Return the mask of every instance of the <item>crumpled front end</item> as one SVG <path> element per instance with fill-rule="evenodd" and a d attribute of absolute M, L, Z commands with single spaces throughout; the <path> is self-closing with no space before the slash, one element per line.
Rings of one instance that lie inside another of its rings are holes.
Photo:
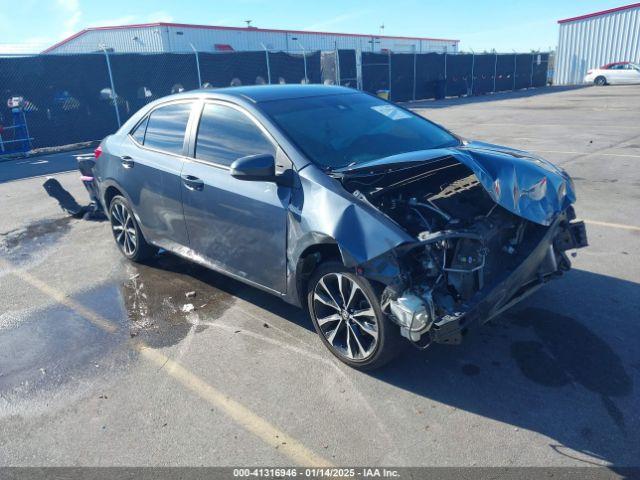
<path fill-rule="evenodd" d="M 526 234 L 521 228 L 521 237 L 507 238 L 506 242 L 497 241 L 494 236 L 480 234 L 476 237 L 452 234 L 444 234 L 411 249 L 403 255 L 400 270 L 410 273 L 404 277 L 409 281 L 399 287 L 387 287 L 382 303 L 390 317 L 400 326 L 403 336 L 423 345 L 431 343 L 458 343 L 468 328 L 474 324 L 488 321 L 532 293 L 550 280 L 559 276 L 572 267 L 565 251 L 587 246 L 586 235 L 583 222 L 572 222 L 574 210 L 570 207 L 555 219 L 550 227 L 528 226 Z M 431 272 L 421 269 L 426 262 Z M 452 252 L 452 258 L 447 260 L 447 251 Z"/>
<path fill-rule="evenodd" d="M 362 275 L 386 285 L 381 302 L 383 309 L 400 328 L 402 335 L 421 346 L 433 342 L 456 343 L 471 324 L 487 321 L 526 296 L 543 284 L 571 267 L 565 251 L 587 246 L 585 224 L 576 221 L 572 204 L 575 200 L 572 182 L 565 172 L 542 159 L 516 151 L 483 144 L 468 144 L 457 148 L 431 152 L 432 158 L 420 161 L 416 152 L 356 171 L 342 172 L 341 180 L 346 189 L 362 201 L 375 207 L 403 228 L 415 240 L 395 246 L 384 253 L 359 264 L 356 270 Z"/>

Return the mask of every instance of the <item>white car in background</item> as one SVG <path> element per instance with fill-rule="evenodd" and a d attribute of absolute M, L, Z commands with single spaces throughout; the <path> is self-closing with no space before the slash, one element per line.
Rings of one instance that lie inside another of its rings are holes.
<path fill-rule="evenodd" d="M 593 83 L 600 86 L 611 84 L 640 84 L 640 65 L 632 62 L 617 62 L 604 65 L 599 68 L 587 70 L 587 74 L 584 78 L 584 83 Z"/>

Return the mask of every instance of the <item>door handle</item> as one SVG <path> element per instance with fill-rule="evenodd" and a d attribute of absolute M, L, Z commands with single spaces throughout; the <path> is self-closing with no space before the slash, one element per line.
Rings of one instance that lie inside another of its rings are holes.
<path fill-rule="evenodd" d="M 203 190 L 204 186 L 204 182 L 197 177 L 190 175 L 182 175 L 182 179 L 184 184 L 187 189 L 194 191 L 199 191 Z"/>
<path fill-rule="evenodd" d="M 129 156 L 125 155 L 120 157 L 122 166 L 128 169 L 133 167 L 134 166 L 134 162 L 132 158 Z"/>

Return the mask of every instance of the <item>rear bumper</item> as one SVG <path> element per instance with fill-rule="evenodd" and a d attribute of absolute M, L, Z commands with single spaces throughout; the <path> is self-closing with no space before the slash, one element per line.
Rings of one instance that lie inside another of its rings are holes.
<path fill-rule="evenodd" d="M 88 192 L 92 202 L 95 204 L 98 209 L 104 210 L 102 203 L 97 183 L 94 176 L 93 169 L 95 165 L 95 160 L 92 158 L 88 158 L 78 157 L 78 168 L 81 174 L 81 180 Z"/>
<path fill-rule="evenodd" d="M 586 230 L 583 222 L 570 222 L 574 212 L 570 209 L 557 218 L 530 253 L 519 265 L 516 269 L 503 276 L 476 293 L 464 306 L 463 310 L 454 316 L 447 316 L 435 322 L 429 332 L 431 340 L 437 343 L 459 343 L 467 329 L 488 321 L 525 298 L 551 279 L 559 276 L 572 266 L 564 251 L 587 246 Z"/>

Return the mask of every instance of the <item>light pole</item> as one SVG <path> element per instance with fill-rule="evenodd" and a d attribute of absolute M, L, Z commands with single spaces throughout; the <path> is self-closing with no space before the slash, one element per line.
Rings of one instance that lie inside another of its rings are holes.
<path fill-rule="evenodd" d="M 113 77 L 110 62 L 108 50 L 104 44 L 100 44 L 99 47 L 104 51 L 110 81 L 112 98 L 113 100 L 118 126 L 120 129 L 121 121 L 119 111 L 117 103 L 117 95 L 115 89 Z"/>
<path fill-rule="evenodd" d="M 199 58 L 198 52 L 194 46 L 193 43 L 189 44 L 195 55 L 198 78 L 198 88 L 202 88 L 202 82 L 200 69 Z"/>

